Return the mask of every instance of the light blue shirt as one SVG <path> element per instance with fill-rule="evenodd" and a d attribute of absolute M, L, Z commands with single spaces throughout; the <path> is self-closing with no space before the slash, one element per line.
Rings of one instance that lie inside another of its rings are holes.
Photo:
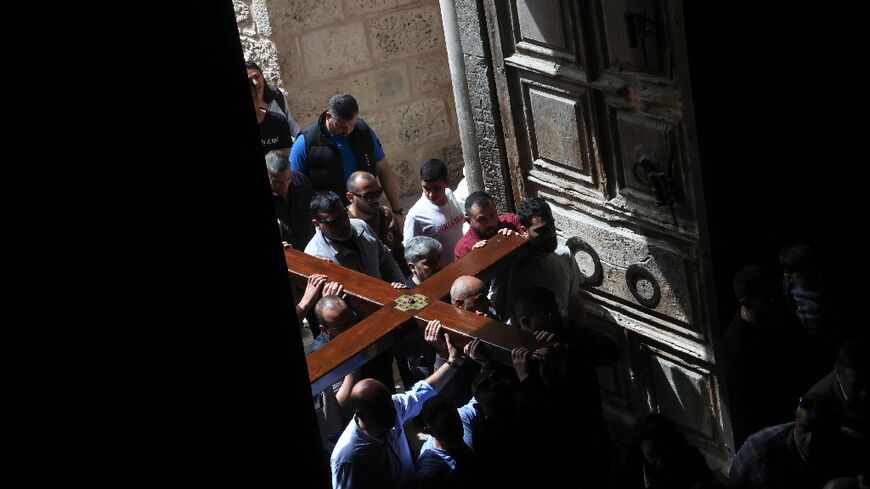
<path fill-rule="evenodd" d="M 372 481 L 362 480 L 356 467 L 365 467 L 382 458 L 383 450 L 387 451 L 394 480 L 398 488 L 413 487 L 415 478 L 415 466 L 403 428 L 404 422 L 419 415 L 425 402 L 436 395 L 437 391 L 424 381 L 418 381 L 407 393 L 392 395 L 392 401 L 396 411 L 396 422 L 383 440 L 376 439 L 366 434 L 358 427 L 356 414 L 339 439 L 330 460 L 333 489 L 364 489 L 373 488 Z"/>

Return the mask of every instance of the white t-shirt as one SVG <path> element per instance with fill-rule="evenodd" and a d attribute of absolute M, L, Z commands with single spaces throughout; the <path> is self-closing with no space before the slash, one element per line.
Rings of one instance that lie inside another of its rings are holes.
<path fill-rule="evenodd" d="M 415 236 L 428 236 L 434 238 L 442 244 L 441 265 L 443 267 L 448 265 L 453 261 L 455 245 L 463 235 L 462 226 L 464 219 L 464 214 L 450 189 L 446 189 L 447 202 L 442 206 L 438 206 L 433 203 L 423 194 L 410 210 L 406 217 L 404 229 L 404 243 L 406 247 L 409 239 Z"/>

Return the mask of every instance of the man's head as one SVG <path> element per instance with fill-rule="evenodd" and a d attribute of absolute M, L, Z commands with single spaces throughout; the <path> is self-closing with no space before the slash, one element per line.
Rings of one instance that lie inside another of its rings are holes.
<path fill-rule="evenodd" d="M 291 181 L 291 170 L 289 166 L 288 158 L 276 150 L 272 150 L 265 155 L 265 159 L 267 168 L 267 172 L 272 192 L 283 195 L 288 191 Z"/>
<path fill-rule="evenodd" d="M 486 419 L 494 421 L 510 421 L 516 418 L 516 401 L 510 381 L 500 370 L 490 369 L 483 369 L 472 381 L 471 389 L 478 408 Z"/>
<path fill-rule="evenodd" d="M 461 276 L 455 280 L 450 289 L 451 303 L 457 307 L 472 312 L 487 313 L 491 305 L 490 299 L 487 297 L 488 289 L 485 283 L 476 277 L 467 275 Z"/>
<path fill-rule="evenodd" d="M 426 236 L 416 236 L 409 239 L 404 250 L 404 256 L 409 268 L 417 278 L 419 282 L 422 282 L 440 270 L 440 259 L 443 248 L 442 244 L 433 238 Z"/>
<path fill-rule="evenodd" d="M 260 67 L 254 61 L 246 61 L 245 65 L 247 72 L 247 76 L 252 87 L 255 97 L 258 99 L 262 97 L 266 83 Z"/>
<path fill-rule="evenodd" d="M 498 215 L 496 207 L 490 195 L 483 191 L 474 191 L 466 199 L 465 206 L 466 221 L 469 225 L 481 239 L 488 239 L 494 236 L 498 230 Z"/>
<path fill-rule="evenodd" d="M 353 234 L 353 229 L 350 223 L 348 213 L 339 196 L 331 191 L 315 193 L 309 205 L 311 213 L 313 217 L 312 223 L 318 229 L 328 238 L 339 241 L 346 241 L 352 238 Z"/>
<path fill-rule="evenodd" d="M 785 275 L 792 281 L 803 286 L 818 286 L 818 281 L 820 277 L 820 262 L 818 257 L 814 250 L 811 246 L 804 244 L 796 244 L 782 249 L 779 254 L 779 261 Z"/>
<path fill-rule="evenodd" d="M 329 132 L 335 136 L 346 137 L 350 135 L 354 128 L 358 117 L 359 109 L 357 102 L 352 95 L 345 93 L 341 93 L 333 96 L 329 101 L 328 108 L 325 117 L 325 123 Z"/>
<path fill-rule="evenodd" d="M 769 321 L 776 321 L 782 318 L 785 312 L 781 289 L 781 281 L 779 276 L 771 270 L 765 267 L 757 265 L 748 265 L 741 268 L 737 273 L 733 281 L 733 286 L 736 298 L 747 313 L 744 317 L 749 323 L 758 324 Z"/>
<path fill-rule="evenodd" d="M 530 197 L 522 201 L 517 212 L 519 223 L 528 230 L 530 244 L 535 251 L 550 253 L 554 251 L 558 245 L 555 224 L 550 207 L 542 198 L 536 197 Z"/>
<path fill-rule="evenodd" d="M 319 300 L 315 305 L 314 312 L 318 322 L 321 331 L 325 333 L 330 339 L 334 338 L 355 324 L 357 319 L 356 315 L 343 299 L 335 295 L 326 295 Z"/>
<path fill-rule="evenodd" d="M 366 171 L 356 171 L 349 176 L 347 183 L 347 192 L 346 197 L 351 203 L 355 209 L 363 214 L 371 216 L 375 215 L 380 204 L 379 199 L 383 192 L 376 177 L 372 174 Z"/>
<path fill-rule="evenodd" d="M 383 383 L 370 378 L 362 380 L 355 384 L 351 392 L 350 401 L 360 421 L 360 427 L 372 436 L 381 438 L 396 424 L 397 414 L 389 391 Z"/>
<path fill-rule="evenodd" d="M 457 409 L 449 399 L 441 395 L 437 395 L 426 401 L 419 415 L 414 418 L 414 423 L 420 431 L 432 435 L 444 446 L 458 446 L 463 443 L 463 426 Z"/>
<path fill-rule="evenodd" d="M 822 455 L 836 443 L 835 437 L 839 430 L 832 404 L 820 393 L 810 393 L 799 399 L 798 406 L 795 413 L 794 436 L 795 442 L 803 457 L 808 461 Z"/>
<path fill-rule="evenodd" d="M 868 360 L 870 353 L 866 340 L 851 340 L 843 343 L 838 349 L 836 359 L 836 379 L 839 383 L 845 398 L 850 404 L 856 405 L 866 403 L 868 396 Z"/>
<path fill-rule="evenodd" d="M 657 471 L 670 468 L 679 470 L 679 467 L 670 467 L 675 460 L 674 454 L 687 445 L 685 437 L 678 429 L 675 423 L 665 415 L 658 413 L 651 413 L 638 424 L 632 441 L 640 450 L 647 465 Z"/>
<path fill-rule="evenodd" d="M 554 294 L 551 290 L 543 287 L 536 286 L 523 289 L 518 293 L 512 307 L 512 322 L 525 331 L 534 332 L 543 330 L 558 333 L 554 330 L 560 320 L 559 307 Z"/>
<path fill-rule="evenodd" d="M 424 194 L 429 201 L 439 206 L 446 204 L 447 202 L 446 190 L 448 186 L 448 176 L 446 164 L 442 160 L 433 158 L 428 160 L 422 164 L 420 172 L 421 180 L 421 184 Z"/>

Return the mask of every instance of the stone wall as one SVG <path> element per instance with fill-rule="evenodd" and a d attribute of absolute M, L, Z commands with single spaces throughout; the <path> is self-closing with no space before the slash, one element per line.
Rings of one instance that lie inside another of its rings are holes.
<path fill-rule="evenodd" d="M 419 166 L 428 158 L 442 158 L 450 168 L 453 188 L 459 181 L 463 165 L 439 5 L 436 0 L 233 0 L 245 56 L 261 65 L 269 83 L 281 87 L 287 94 L 291 113 L 301 126 L 314 122 L 325 108 L 329 98 L 337 92 L 353 93 L 360 105 L 360 114 L 375 129 L 398 178 L 402 195 L 416 195 L 419 191 Z"/>

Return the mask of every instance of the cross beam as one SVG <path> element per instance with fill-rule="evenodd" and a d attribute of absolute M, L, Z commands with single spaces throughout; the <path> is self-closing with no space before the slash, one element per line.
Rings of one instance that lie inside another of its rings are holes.
<path fill-rule="evenodd" d="M 473 275 L 486 281 L 529 253 L 525 239 L 514 236 L 497 235 L 487 241 L 487 245 L 474 251 L 435 274 L 414 290 L 394 289 L 386 282 L 293 249 L 285 249 L 285 257 L 293 286 L 304 288 L 309 275 L 319 273 L 344 285 L 349 305 L 370 315 L 308 356 L 307 360 L 313 395 L 318 393 L 390 346 L 391 342 L 388 333 L 411 318 L 422 328 L 431 320 L 438 319 L 450 333 L 453 343 L 461 347 L 474 338 L 480 338 L 493 360 L 511 365 L 510 350 L 523 346 L 532 349 L 544 346 L 530 334 L 515 327 L 508 327 L 503 323 L 457 308 L 440 300 L 447 295 L 455 279 L 463 275 Z"/>

